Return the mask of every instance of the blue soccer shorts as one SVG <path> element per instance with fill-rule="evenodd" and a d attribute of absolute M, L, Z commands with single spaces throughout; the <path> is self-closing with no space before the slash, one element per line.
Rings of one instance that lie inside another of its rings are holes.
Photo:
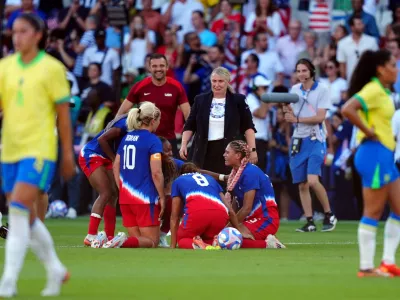
<path fill-rule="evenodd" d="M 394 158 L 394 152 L 386 147 L 378 141 L 365 141 L 358 147 L 354 161 L 356 169 L 360 175 L 363 187 L 375 189 L 378 189 L 396 180 L 399 176 L 399 172 L 396 166 Z"/>
<path fill-rule="evenodd" d="M 56 167 L 56 162 L 42 159 L 30 158 L 26 158 L 14 163 L 7 163 L 3 162 L 1 163 L 2 181 L 2 186 L 4 193 L 10 193 L 14 188 L 16 183 L 25 183 L 33 185 L 38 187 L 42 191 L 47 191 L 49 188 L 53 178 Z"/>
<path fill-rule="evenodd" d="M 308 175 L 316 175 L 321 176 L 322 172 L 322 165 L 323 165 L 326 153 L 326 144 L 316 139 L 312 141 L 310 137 L 307 138 L 303 138 L 301 146 L 299 153 L 294 155 L 290 155 L 290 159 L 289 163 L 294 184 L 306 182 Z M 291 150 L 292 146 L 291 144 L 289 151 Z"/>

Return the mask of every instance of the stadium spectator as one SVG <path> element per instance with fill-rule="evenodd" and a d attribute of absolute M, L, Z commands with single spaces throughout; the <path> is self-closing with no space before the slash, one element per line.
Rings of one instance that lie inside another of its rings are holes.
<path fill-rule="evenodd" d="M 388 41 L 386 45 L 386 49 L 390 51 L 395 58 L 396 60 L 397 68 L 400 69 L 400 39 L 399 38 L 392 40 Z M 397 79 L 393 86 L 396 93 L 400 93 L 400 73 L 399 71 L 397 78 Z"/>
<path fill-rule="evenodd" d="M 316 227 L 314 223 L 310 190 L 312 188 L 323 207 L 325 215 L 322 231 L 325 232 L 334 230 L 336 225 L 337 220 L 331 211 L 328 196 L 324 187 L 320 182 L 319 178 L 322 174 L 322 167 L 326 151 L 325 149 L 326 133 L 323 125 L 325 118 L 327 109 L 332 105 L 329 100 L 327 87 L 315 80 L 315 66 L 308 59 L 300 59 L 296 65 L 296 71 L 298 78 L 301 83 L 293 86 L 290 92 L 298 94 L 300 98 L 300 101 L 291 105 L 284 105 L 285 120 L 290 123 L 294 124 L 295 128 L 292 138 L 290 157 L 290 167 L 294 185 L 299 183 L 299 190 L 301 201 L 306 219 L 306 224 L 302 227 L 295 230 L 298 232 L 311 232 L 316 231 Z"/>
<path fill-rule="evenodd" d="M 180 65 L 180 63 L 178 60 L 178 44 L 176 34 L 176 30 L 175 26 L 170 27 L 172 28 L 167 28 L 164 33 L 163 38 L 163 44 L 158 47 L 156 51 L 158 53 L 163 55 L 167 58 L 168 64 L 170 67 L 167 72 L 167 76 L 174 77 L 174 68 Z"/>
<path fill-rule="evenodd" d="M 368 35 L 375 37 L 377 42 L 379 42 L 380 35 L 379 32 L 374 16 L 364 11 L 363 8 L 364 0 L 351 0 L 353 10 L 353 14 L 352 14 L 347 18 L 346 22 L 347 30 L 349 31 L 351 30 L 353 25 L 351 21 L 353 16 L 357 16 L 357 17 L 361 18 L 362 21 L 364 25 L 363 32 Z"/>
<path fill-rule="evenodd" d="M 325 64 L 332 58 L 336 59 L 337 55 L 337 46 L 340 40 L 347 36 L 348 33 L 346 27 L 342 25 L 338 25 L 335 29 L 331 38 L 331 41 L 328 46 L 327 44 L 324 48 L 323 57 L 323 59 L 321 63 L 321 68 L 325 68 Z"/>
<path fill-rule="evenodd" d="M 44 21 L 46 21 L 46 15 L 42 12 L 40 10 L 36 9 L 33 3 L 33 0 L 21 0 L 21 7 L 13 11 L 9 17 L 6 26 L 7 30 L 11 31 L 14 21 L 22 14 L 27 13 L 31 13 L 38 16 Z"/>
<path fill-rule="evenodd" d="M 392 24 L 395 25 L 400 24 L 400 4 L 397 4 L 397 5 L 394 9 L 393 13 Z"/>
<path fill-rule="evenodd" d="M 8 16 L 15 11 L 19 9 L 21 9 L 22 3 L 23 0 L 6 0 L 5 3 L 5 16 Z M 34 7 L 37 9 L 39 6 L 40 0 L 34 0 L 33 3 Z"/>
<path fill-rule="evenodd" d="M 80 85 L 82 85 L 84 80 L 83 79 L 83 59 L 85 50 L 96 45 L 95 37 L 94 34 L 97 27 L 97 20 L 95 16 L 88 16 L 85 22 L 86 26 L 86 30 L 83 34 L 79 41 L 78 39 L 78 35 L 76 31 L 72 31 L 75 33 L 71 36 L 71 41 L 74 50 L 78 55 L 76 59 L 74 68 L 73 73 L 77 78 Z"/>
<path fill-rule="evenodd" d="M 224 174 L 228 174 L 228 169 L 225 165 L 223 155 L 227 144 L 239 136 L 244 135 L 251 149 L 250 161 L 257 164 L 257 155 L 255 141 L 255 131 L 250 110 L 245 102 L 245 96 L 240 94 L 234 94 L 232 87 L 228 84 L 231 80 L 229 71 L 222 67 L 217 67 L 210 76 L 212 91 L 196 96 L 190 115 L 185 124 L 182 136 L 182 142 L 180 152 L 181 159 L 188 159 L 188 144 L 194 134 L 194 138 L 189 157 L 200 168 L 214 172 Z"/>
<path fill-rule="evenodd" d="M 195 31 L 199 37 L 200 39 L 201 45 L 205 48 L 213 46 L 217 43 L 217 38 L 216 34 L 211 31 L 207 28 L 207 25 L 204 18 L 204 12 L 202 11 L 197 10 L 192 13 L 192 17 L 191 21 Z"/>
<path fill-rule="evenodd" d="M 90 8 L 92 8 L 98 3 L 102 2 L 102 0 L 80 0 L 80 4 L 86 8 L 92 9 Z"/>
<path fill-rule="evenodd" d="M 284 68 L 283 72 L 285 76 L 286 81 L 289 80 L 295 68 L 298 54 L 306 49 L 306 45 L 301 34 L 302 25 L 300 21 L 294 20 L 289 23 L 289 33 L 283 37 L 279 38 L 277 42 L 276 50 L 280 58 Z"/>
<path fill-rule="evenodd" d="M 256 146 L 258 161 L 257 166 L 264 172 L 266 172 L 266 156 L 268 149 L 268 141 L 271 136 L 270 120 L 269 113 L 270 105 L 261 101 L 261 96 L 267 92 L 272 82 L 264 77 L 265 76 L 258 75 L 251 80 L 249 86 L 252 92 L 247 95 L 246 99 L 249 109 L 252 114 L 254 124 L 256 133 L 255 132 Z"/>
<path fill-rule="evenodd" d="M 105 31 L 102 29 L 98 29 L 94 34 L 96 42 L 96 46 L 91 47 L 86 50 L 85 51 L 83 59 L 83 67 L 88 68 L 89 64 L 94 63 L 98 63 L 101 67 L 101 80 L 110 86 L 116 87 L 119 79 L 118 75 L 118 71 L 120 67 L 120 58 L 116 50 L 107 48 L 105 44 Z M 84 74 L 87 74 L 87 70 L 85 70 Z"/>
<path fill-rule="evenodd" d="M 89 9 L 86 8 L 80 5 L 80 0 L 73 0 L 71 6 L 64 9 L 60 11 L 58 18 L 59 28 L 65 30 L 67 34 L 68 34 L 74 30 L 76 30 L 81 34 L 86 30 L 86 26 L 85 21 L 89 13 Z"/>
<path fill-rule="evenodd" d="M 320 67 L 322 60 L 322 53 L 318 47 L 317 46 L 318 39 L 316 32 L 310 31 L 308 31 L 304 33 L 304 40 L 306 45 L 306 49 L 298 54 L 298 59 L 306 58 L 312 62 L 316 68 L 316 78 L 319 78 L 320 76 L 321 71 Z"/>
<path fill-rule="evenodd" d="M 283 76 L 284 69 L 280 58 L 277 53 L 269 47 L 270 40 L 266 32 L 259 32 L 254 35 L 254 40 L 255 48 L 251 49 L 244 52 L 241 57 L 241 64 L 243 65 L 248 57 L 250 53 L 256 54 L 259 60 L 258 71 L 266 76 L 273 83 L 277 85 L 282 84 L 284 75 Z"/>
<path fill-rule="evenodd" d="M 176 0 L 164 4 L 161 9 L 162 20 L 165 25 L 178 25 L 182 29 L 177 32 L 178 43 L 182 43 L 184 40 L 184 36 L 186 33 L 194 31 L 194 28 L 191 21 L 192 13 L 195 11 L 204 11 L 204 8 L 202 4 L 196 0 Z"/>
<path fill-rule="evenodd" d="M 249 41 L 251 44 L 252 38 L 250 37 L 259 32 L 267 33 L 269 37 L 269 49 L 274 51 L 276 42 L 279 37 L 285 30 L 280 16 L 273 1 L 274 0 L 257 0 L 255 11 L 251 12 L 247 17 L 244 30 L 249 36 Z"/>
<path fill-rule="evenodd" d="M 48 44 L 46 50 L 46 52 L 54 57 L 60 61 L 70 70 L 72 70 L 75 64 L 76 54 L 72 49 L 65 47 L 65 36 L 63 31 L 59 29 L 55 29 L 50 32 Z"/>
<path fill-rule="evenodd" d="M 154 47 L 156 43 L 156 36 L 154 31 L 148 29 L 145 24 L 142 16 L 136 15 L 133 19 L 130 24 L 130 36 L 126 35 L 124 40 L 126 54 L 128 57 L 128 61 L 129 67 L 138 68 L 144 68 L 145 60 L 146 55 L 152 53 Z"/>
<path fill-rule="evenodd" d="M 244 62 L 245 66 L 239 75 L 239 92 L 242 94 L 247 95 L 251 90 L 249 87 L 250 83 L 256 76 L 260 75 L 266 78 L 266 75 L 258 71 L 259 67 L 260 61 L 257 54 L 253 53 L 250 53 Z"/>
<path fill-rule="evenodd" d="M 233 5 L 227 0 L 222 0 L 224 1 L 220 1 L 220 10 L 222 14 L 222 18 L 216 20 L 212 23 L 211 30 L 213 32 L 218 36 L 224 31 L 227 30 L 227 29 L 232 18 L 233 12 L 232 14 L 233 9 Z"/>
<path fill-rule="evenodd" d="M 331 24 L 331 12 L 333 8 L 333 0 L 314 0 L 310 2 L 309 14 L 310 12 L 309 23 L 309 29 L 316 33 L 317 46 L 321 50 L 324 46 L 330 42 Z"/>
<path fill-rule="evenodd" d="M 140 14 L 144 20 L 145 24 L 148 29 L 153 31 L 159 34 L 163 35 L 165 30 L 165 25 L 162 21 L 160 12 L 159 11 L 153 10 L 153 0 L 142 0 L 143 9 L 140 12 Z"/>
<path fill-rule="evenodd" d="M 149 101 L 155 104 L 161 111 L 161 122 L 156 132 L 157 135 L 167 138 L 171 143 L 175 157 L 178 153 L 177 148 L 177 142 L 174 130 L 174 123 L 175 117 L 178 107 L 181 109 L 186 120 L 189 115 L 190 107 L 185 92 L 181 84 L 176 80 L 166 76 L 166 73 L 168 69 L 168 63 L 164 55 L 158 54 L 153 54 L 149 59 L 149 64 L 151 76 L 135 84 L 130 91 L 127 97 L 122 104 L 117 115 L 125 114 L 134 104 L 138 104 L 145 101 Z"/>
<path fill-rule="evenodd" d="M 112 88 L 108 84 L 101 80 L 101 68 L 100 64 L 96 63 L 90 63 L 88 67 L 88 71 L 87 71 L 89 82 L 82 88 L 81 98 L 84 102 L 87 108 L 87 98 L 89 94 L 92 90 L 96 90 L 99 97 L 100 105 L 110 101 L 109 105 L 113 105 L 115 101 L 112 92 Z"/>
<path fill-rule="evenodd" d="M 378 50 L 378 44 L 374 38 L 363 33 L 364 31 L 364 24 L 360 16 L 355 15 L 350 18 L 349 22 L 351 30 L 351 34 L 348 36 L 340 40 L 338 44 L 337 56 L 337 60 L 340 64 L 340 69 L 341 77 L 348 80 L 351 80 L 351 76 L 358 61 L 363 52 L 367 50 Z"/>
<path fill-rule="evenodd" d="M 328 61 L 325 67 L 325 72 L 328 78 L 320 78 L 320 82 L 324 84 L 328 87 L 329 98 L 331 105 L 330 110 L 337 110 L 341 103 L 343 98 L 342 93 L 347 91 L 347 81 L 340 77 L 339 63 L 334 58 Z"/>

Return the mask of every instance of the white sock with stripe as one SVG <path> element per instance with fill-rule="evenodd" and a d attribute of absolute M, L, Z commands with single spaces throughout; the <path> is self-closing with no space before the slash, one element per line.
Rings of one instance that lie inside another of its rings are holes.
<path fill-rule="evenodd" d="M 384 241 L 383 262 L 386 264 L 395 264 L 395 257 L 398 246 L 400 242 L 400 216 L 391 213 L 389 217 L 386 222 L 384 234 Z"/>
<path fill-rule="evenodd" d="M 363 217 L 360 222 L 358 229 L 358 238 L 360 258 L 360 270 L 368 270 L 374 268 L 374 259 L 376 248 L 376 234 L 378 223 L 378 221 L 367 217 Z"/>

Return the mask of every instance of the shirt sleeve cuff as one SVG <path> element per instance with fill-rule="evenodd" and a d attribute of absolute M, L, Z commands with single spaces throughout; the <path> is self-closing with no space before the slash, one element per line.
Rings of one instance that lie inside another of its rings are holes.
<path fill-rule="evenodd" d="M 61 104 L 69 102 L 71 97 L 69 96 L 67 96 L 65 97 L 55 101 L 56 104 Z"/>

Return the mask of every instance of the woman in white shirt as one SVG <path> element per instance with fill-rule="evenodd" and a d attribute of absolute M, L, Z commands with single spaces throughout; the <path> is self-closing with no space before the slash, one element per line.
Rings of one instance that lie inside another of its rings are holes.
<path fill-rule="evenodd" d="M 329 110 L 336 111 L 341 102 L 342 98 L 342 93 L 347 91 L 348 85 L 346 80 L 340 77 L 339 67 L 339 63 L 334 59 L 330 59 L 325 66 L 325 70 L 328 78 L 320 78 L 320 82 L 324 84 L 328 87 L 329 91 L 330 99 L 330 103 L 332 104 L 332 108 Z"/>
<path fill-rule="evenodd" d="M 130 68 L 144 68 L 145 64 L 145 59 L 146 55 L 153 52 L 156 39 L 155 32 L 146 28 L 146 26 L 143 17 L 137 14 L 133 19 L 130 25 L 130 34 L 125 35 L 124 39 L 125 49 L 127 57 L 127 61 Z"/>
<path fill-rule="evenodd" d="M 272 0 L 258 0 L 255 11 L 251 13 L 246 20 L 245 27 L 245 32 L 250 35 L 248 39 L 252 42 L 252 36 L 257 32 L 266 32 L 269 36 L 269 49 L 272 50 L 275 48 L 276 41 L 284 30 L 284 26 L 281 18 L 274 5 Z"/>

